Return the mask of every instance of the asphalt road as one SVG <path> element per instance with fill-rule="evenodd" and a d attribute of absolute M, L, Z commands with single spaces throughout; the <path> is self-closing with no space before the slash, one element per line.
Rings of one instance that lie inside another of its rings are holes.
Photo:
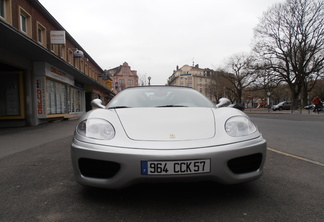
<path fill-rule="evenodd" d="M 293 114 L 285 113 L 273 113 L 269 114 L 265 113 L 261 114 L 249 114 L 248 114 L 258 127 L 267 141 L 267 146 L 270 148 L 312 160 L 320 162 L 324 165 L 324 112 L 319 115 L 315 114 L 305 114 L 301 115 L 297 113 Z"/>
<path fill-rule="evenodd" d="M 211 183 L 142 184 L 122 190 L 116 191 L 84 188 L 74 181 L 69 153 L 69 149 L 72 136 L 71 130 L 76 122 L 72 121 L 56 123 L 45 127 L 9 134 L 18 136 L 16 140 L 25 139 L 30 148 L 13 151 L 0 159 L 0 221 L 149 221 L 267 221 L 323 221 L 324 215 L 323 207 L 324 185 L 324 175 L 323 166 L 305 160 L 310 159 L 317 153 L 317 159 L 323 164 L 323 147 L 316 151 L 312 149 L 317 146 L 315 141 L 305 156 L 300 149 L 295 147 L 304 137 L 297 133 L 308 133 L 298 130 L 289 134 L 287 143 L 278 139 L 282 132 L 273 128 L 276 122 L 282 122 L 286 127 L 295 127 L 301 123 L 311 126 L 318 124 L 316 119 L 310 120 L 302 120 L 296 117 L 272 116 L 265 114 L 249 114 L 267 139 L 269 147 L 284 153 L 276 152 L 269 150 L 265 167 L 265 173 L 259 180 L 241 185 L 230 186 Z M 36 132 L 43 141 L 47 138 L 49 142 L 33 145 L 36 141 L 27 142 Z M 4 139 L 8 134 L 1 132 L 0 137 L 1 145 Z M 12 138 L 12 143 L 6 145 L 14 147 L 14 143 L 21 144 Z M 324 133 L 320 138 L 314 138 L 318 143 L 322 142 Z M 295 157 L 304 157 L 305 161 Z M 61 133 L 58 139 L 56 133 Z M 291 136 L 297 142 L 292 142 Z"/>

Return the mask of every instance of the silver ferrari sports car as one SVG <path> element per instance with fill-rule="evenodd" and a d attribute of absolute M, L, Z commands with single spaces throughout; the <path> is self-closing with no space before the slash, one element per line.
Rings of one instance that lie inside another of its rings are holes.
<path fill-rule="evenodd" d="M 77 125 L 71 147 L 71 157 L 76 181 L 81 184 L 87 186 L 115 189 L 123 188 L 137 183 L 195 181 L 214 181 L 219 183 L 232 184 L 241 183 L 257 179 L 262 175 L 266 154 L 266 142 L 256 127 L 246 114 L 237 109 L 224 107 L 224 104 L 215 105 L 199 92 L 191 88 L 166 86 L 146 86 L 125 89 L 119 93 L 105 107 L 95 99 L 92 104 L 95 108 L 82 116 Z"/>

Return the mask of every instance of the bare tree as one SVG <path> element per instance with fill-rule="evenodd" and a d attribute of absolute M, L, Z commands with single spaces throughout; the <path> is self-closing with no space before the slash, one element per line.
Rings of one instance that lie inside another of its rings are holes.
<path fill-rule="evenodd" d="M 230 87 L 226 87 L 224 90 L 228 92 L 228 94 L 233 94 L 237 103 L 241 103 L 242 101 L 243 90 L 247 87 L 251 86 L 257 79 L 258 77 L 258 73 L 255 69 L 253 65 L 254 61 L 254 58 L 250 55 L 242 53 L 243 54 L 236 54 L 228 59 L 227 63 L 224 69 L 223 76 L 230 84 Z"/>
<path fill-rule="evenodd" d="M 259 96 L 263 97 L 267 97 L 273 94 L 277 88 L 280 83 L 282 82 L 280 78 L 270 69 L 267 68 L 266 64 L 262 63 L 263 62 L 259 63 L 256 62 L 254 66 L 255 71 L 258 72 L 258 77 L 259 77 L 252 88 L 254 92 L 255 91 L 260 91 L 260 89 L 263 93 Z"/>
<path fill-rule="evenodd" d="M 210 78 L 210 82 L 208 86 L 208 91 L 210 95 L 215 98 L 216 101 L 220 101 L 218 100 L 223 97 L 227 97 L 232 102 L 236 101 L 235 100 L 226 90 L 228 87 L 229 89 L 231 85 L 229 81 L 225 78 L 223 77 L 227 74 L 222 70 L 217 70 L 212 73 L 209 78 Z"/>
<path fill-rule="evenodd" d="M 276 4 L 267 11 L 264 14 L 255 30 L 254 45 L 254 50 L 267 65 L 267 69 L 271 70 L 273 74 L 273 78 L 279 77 L 280 79 L 288 84 L 292 97 L 293 102 L 296 104 L 302 92 L 304 103 L 307 97 L 307 93 L 314 85 L 317 79 L 323 74 L 324 60 L 324 4 L 323 0 L 288 0 L 284 3 L 280 3 Z M 312 79 L 312 82 L 307 80 Z"/>
<path fill-rule="evenodd" d="M 147 78 L 146 74 L 140 74 L 139 77 L 139 81 L 138 85 L 141 86 L 146 86 L 147 84 Z"/>

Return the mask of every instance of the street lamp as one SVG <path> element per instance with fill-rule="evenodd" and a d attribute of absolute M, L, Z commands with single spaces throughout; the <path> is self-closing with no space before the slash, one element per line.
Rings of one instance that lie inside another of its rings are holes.
<path fill-rule="evenodd" d="M 150 87 L 150 82 L 151 78 L 149 75 L 148 80 L 149 81 L 148 84 Z"/>

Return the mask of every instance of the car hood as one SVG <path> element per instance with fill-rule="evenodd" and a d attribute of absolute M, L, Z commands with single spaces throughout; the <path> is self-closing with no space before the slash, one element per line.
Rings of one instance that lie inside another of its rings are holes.
<path fill-rule="evenodd" d="M 116 109 L 116 112 L 123 128 L 128 137 L 133 140 L 152 141 L 183 141 L 208 139 L 215 136 L 215 121 L 213 112 L 211 108 L 200 108 L 196 107 L 192 108 L 186 107 L 180 108 L 176 107 L 170 108 L 164 107 L 162 108 L 138 108 Z"/>

